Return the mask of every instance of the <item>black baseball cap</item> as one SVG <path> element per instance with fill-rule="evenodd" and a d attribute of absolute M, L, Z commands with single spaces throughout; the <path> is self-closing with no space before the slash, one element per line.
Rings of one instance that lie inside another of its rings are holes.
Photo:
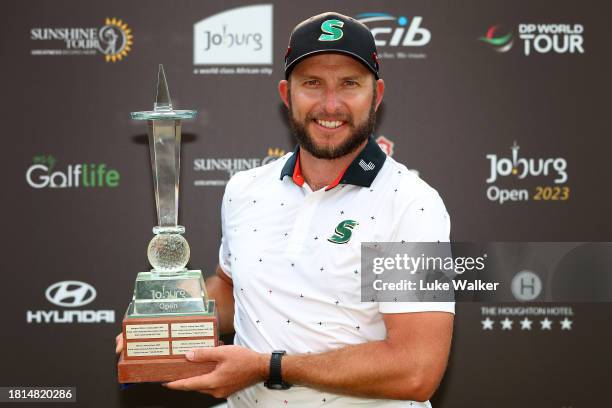
<path fill-rule="evenodd" d="M 325 52 L 334 52 L 346 54 L 356 59 L 363 64 L 379 79 L 379 63 L 374 38 L 367 26 L 351 17 L 335 12 L 327 12 L 312 17 L 298 24 L 293 30 L 290 36 L 289 43 L 285 56 L 285 76 L 287 80 L 293 68 L 302 60 L 313 55 Z"/>

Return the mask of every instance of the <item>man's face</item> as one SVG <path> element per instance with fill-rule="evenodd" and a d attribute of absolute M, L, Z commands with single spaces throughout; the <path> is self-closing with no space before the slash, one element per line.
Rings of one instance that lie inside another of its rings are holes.
<path fill-rule="evenodd" d="M 296 66 L 292 72 L 287 87 L 287 101 L 291 128 L 302 148 L 319 159 L 334 159 L 352 153 L 371 135 L 375 125 L 376 111 L 382 97 L 376 89 L 382 90 L 382 81 L 375 81 L 373 74 L 364 66 L 353 58 L 342 54 L 326 53 L 307 58 Z"/>

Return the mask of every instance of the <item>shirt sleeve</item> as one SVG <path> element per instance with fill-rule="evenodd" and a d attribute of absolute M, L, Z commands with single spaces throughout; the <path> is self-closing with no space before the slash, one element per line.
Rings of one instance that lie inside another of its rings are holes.
<path fill-rule="evenodd" d="M 435 190 L 431 189 L 428 193 L 422 195 L 408 204 L 397 221 L 394 237 L 394 242 L 450 242 L 450 219 L 442 200 Z M 379 302 L 379 312 L 387 313 L 429 312 L 433 311 L 455 313 L 455 302 Z"/>
<path fill-rule="evenodd" d="M 221 208 L 221 226 L 222 234 L 220 247 L 219 252 L 219 266 L 228 277 L 232 279 L 231 270 L 231 252 L 230 252 L 227 238 L 226 229 L 225 215 L 226 209 L 226 196 L 223 197 Z"/>

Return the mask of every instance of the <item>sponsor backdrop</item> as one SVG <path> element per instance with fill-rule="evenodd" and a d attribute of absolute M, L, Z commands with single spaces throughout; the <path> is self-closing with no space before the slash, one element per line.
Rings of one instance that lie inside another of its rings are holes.
<path fill-rule="evenodd" d="M 198 118 L 183 124 L 180 220 L 192 249 L 191 268 L 210 274 L 216 265 L 220 234 L 220 204 L 226 181 L 237 172 L 274 160 L 295 146 L 276 89 L 291 28 L 306 17 L 332 8 L 364 21 L 375 35 L 387 88 L 375 135 L 386 152 L 412 169 L 440 192 L 451 216 L 454 241 L 612 241 L 609 207 L 612 195 L 607 182 L 612 170 L 609 133 L 610 47 L 606 5 L 573 1 L 494 2 L 414 1 L 256 2 L 240 1 L 123 2 L 111 0 L 86 3 L 60 0 L 5 3 L 9 22 L 0 27 L 3 133 L 3 222 L 1 386 L 76 386 L 76 405 L 85 407 L 210 406 L 219 401 L 204 395 L 169 391 L 155 385 L 139 385 L 122 391 L 116 383 L 114 341 L 138 271 L 147 270 L 146 250 L 156 219 L 145 125 L 129 120 L 129 112 L 152 108 L 158 64 L 163 62 L 176 108 L 199 110 Z M 608 405 L 604 382 L 610 365 L 611 307 L 605 303 L 541 304 L 542 308 L 517 302 L 508 304 L 458 304 L 452 356 L 445 379 L 432 402 L 436 407 L 568 407 Z M 604 279 L 608 270 L 584 270 L 589 279 Z"/>

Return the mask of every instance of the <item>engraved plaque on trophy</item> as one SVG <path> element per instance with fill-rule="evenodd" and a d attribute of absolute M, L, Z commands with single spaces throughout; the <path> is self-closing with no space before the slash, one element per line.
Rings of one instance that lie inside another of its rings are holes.
<path fill-rule="evenodd" d="M 158 219 L 158 226 L 153 228 L 154 236 L 148 245 L 147 256 L 153 270 L 138 273 L 132 299 L 127 309 L 123 322 L 123 350 L 118 361 L 118 378 L 120 383 L 155 382 L 165 382 L 202 374 L 211 371 L 215 363 L 194 363 L 185 359 L 185 353 L 194 348 L 218 346 L 218 325 L 214 300 L 208 299 L 201 270 L 186 270 L 190 254 L 189 246 L 183 235 L 185 228 L 178 224 L 181 120 L 194 118 L 197 112 L 192 110 L 173 110 L 163 67 L 159 65 L 157 93 L 153 111 L 132 112 L 132 120 L 147 120 L 151 161 Z"/>

